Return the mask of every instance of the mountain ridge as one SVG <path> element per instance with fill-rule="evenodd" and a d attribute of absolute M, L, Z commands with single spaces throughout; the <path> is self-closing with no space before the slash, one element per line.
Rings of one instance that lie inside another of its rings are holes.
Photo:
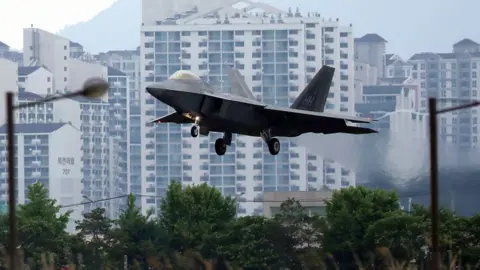
<path fill-rule="evenodd" d="M 56 33 L 72 41 L 77 42 L 84 46 L 85 50 L 91 53 L 97 53 L 112 50 L 134 49 L 139 46 L 140 40 L 141 4 L 141 0 L 119 0 L 114 2 L 111 6 L 101 11 L 91 19 L 74 25 L 66 26 L 61 30 Z M 106 33 L 104 25 L 109 25 L 108 30 L 111 31 Z M 125 14 L 129 15 L 125 19 Z"/>
<path fill-rule="evenodd" d="M 396 53 L 407 59 L 414 54 L 420 52 L 451 52 L 453 44 L 465 37 L 480 42 L 480 32 L 472 31 L 472 18 L 476 18 L 480 4 L 477 0 L 462 0 L 463 5 L 459 5 L 453 1 L 423 0 L 407 0 L 400 2 L 385 2 L 385 0 L 369 0 L 369 6 L 358 0 L 315 1 L 299 0 L 278 0 L 274 2 L 270 0 L 255 0 L 270 4 L 284 10 L 293 9 L 300 6 L 300 12 L 315 11 L 320 12 L 322 17 L 329 18 L 339 18 L 342 25 L 353 24 L 354 37 L 358 37 L 368 33 L 377 33 L 388 41 L 388 48 L 387 52 Z M 135 49 L 140 43 L 140 31 L 142 11 L 141 0 L 118 0 L 108 8 L 100 12 L 90 20 L 78 24 L 65 27 L 58 34 L 83 45 L 88 52 L 95 53 L 113 50 Z M 468 10 L 461 7 L 469 6 Z M 406 19 L 405 14 L 411 19 Z"/>

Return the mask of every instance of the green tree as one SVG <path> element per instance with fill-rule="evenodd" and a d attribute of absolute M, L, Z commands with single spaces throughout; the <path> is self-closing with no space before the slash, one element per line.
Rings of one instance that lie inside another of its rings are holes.
<path fill-rule="evenodd" d="M 332 199 L 326 203 L 326 219 L 328 226 L 325 233 L 324 249 L 332 253 L 338 262 L 353 263 L 353 253 L 365 259 L 364 253 L 369 249 L 364 244 L 363 238 L 366 233 L 368 228 L 376 222 L 389 216 L 402 215 L 403 213 L 399 206 L 399 200 L 397 194 L 393 191 L 389 191 L 377 189 L 368 189 L 362 186 L 358 187 L 351 187 L 333 192 Z"/>
<path fill-rule="evenodd" d="M 438 212 L 439 222 L 439 229 L 440 247 L 445 262 L 449 261 L 449 256 L 459 256 L 470 263 L 478 263 L 476 259 L 480 253 L 480 249 L 478 245 L 475 248 L 475 238 L 478 228 L 480 228 L 475 216 L 470 218 L 458 216 L 450 209 L 444 206 L 440 207 Z M 425 246 L 431 246 L 431 208 L 420 205 L 413 205 L 411 215 L 414 216 L 419 217 L 425 228 L 426 241 Z"/>
<path fill-rule="evenodd" d="M 289 260 L 289 264 L 293 267 L 298 267 L 299 262 L 309 269 L 315 269 L 322 265 L 321 252 L 320 248 L 323 238 L 323 231 L 325 227 L 324 219 L 317 215 L 309 216 L 307 209 L 303 207 L 299 201 L 289 198 L 281 204 L 279 213 L 275 215 L 274 219 L 283 226 L 287 239 L 291 239 L 292 243 L 290 243 L 291 248 L 286 256 Z"/>
<path fill-rule="evenodd" d="M 129 266 L 133 269 L 145 269 L 154 262 L 160 262 L 165 263 L 169 262 L 169 252 L 168 245 L 169 239 L 166 233 L 156 220 L 152 219 L 152 211 L 143 216 L 140 209 L 135 206 L 135 196 L 131 195 L 128 198 L 127 209 L 122 212 L 118 220 L 115 221 L 116 228 L 112 229 L 110 236 L 110 242 L 111 248 L 108 253 L 112 261 L 116 267 L 123 268 L 124 256 L 127 256 Z"/>
<path fill-rule="evenodd" d="M 205 244 L 212 241 L 211 236 L 224 229 L 227 224 L 234 219 L 236 211 L 236 203 L 234 199 L 229 197 L 224 197 L 215 187 L 211 187 L 204 183 L 200 185 L 183 187 L 180 183 L 172 182 L 169 187 L 165 197 L 161 199 L 160 217 L 159 222 L 167 231 L 172 238 L 171 247 L 181 252 L 188 250 L 201 250 L 204 256 L 208 256 L 212 255 Z"/>
<path fill-rule="evenodd" d="M 239 218 L 231 222 L 226 229 L 214 236 L 214 240 L 217 248 L 216 254 L 225 259 L 231 262 L 238 267 L 245 267 L 257 269 L 266 269 L 270 267 L 281 266 L 287 265 L 288 261 L 285 255 L 288 254 L 293 244 L 292 239 L 286 238 L 286 232 L 283 226 L 273 219 L 269 219 L 262 216 L 248 216 Z"/>
<path fill-rule="evenodd" d="M 460 258 L 463 265 L 468 265 L 478 267 L 480 264 L 480 214 L 476 214 L 470 218 L 462 221 L 459 227 L 458 232 L 457 239 L 457 243 L 459 243 L 459 247 Z"/>
<path fill-rule="evenodd" d="M 374 223 L 368 227 L 364 238 L 366 245 L 370 247 L 370 250 L 375 250 L 376 248 L 385 247 L 389 249 L 390 253 L 397 261 L 408 262 L 415 258 L 418 258 L 421 247 L 425 246 L 426 240 L 426 229 L 425 225 L 419 217 L 404 215 L 396 215 L 392 216 L 389 216 Z"/>
<path fill-rule="evenodd" d="M 109 245 L 108 241 L 111 233 L 112 222 L 106 215 L 105 208 L 96 208 L 89 213 L 85 213 L 82 221 L 76 221 L 76 229 L 78 232 L 72 241 L 74 245 L 75 254 L 82 254 L 85 270 L 92 269 L 90 270 L 103 269 L 107 263 L 107 253 L 109 250 Z"/>
<path fill-rule="evenodd" d="M 24 251 L 25 257 L 29 259 L 33 265 L 35 269 L 39 269 L 41 264 L 41 255 L 50 253 L 55 254 L 57 265 L 63 264 L 67 261 L 68 236 L 66 229 L 71 211 L 61 214 L 60 207 L 54 199 L 50 199 L 48 190 L 40 183 L 36 183 L 28 186 L 28 196 L 27 194 L 28 203 L 19 206 L 17 211 L 18 215 L 18 224 L 19 238 L 21 247 Z"/>

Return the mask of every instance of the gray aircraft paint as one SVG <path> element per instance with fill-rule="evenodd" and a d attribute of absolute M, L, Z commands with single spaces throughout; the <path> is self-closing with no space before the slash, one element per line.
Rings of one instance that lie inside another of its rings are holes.
<path fill-rule="evenodd" d="M 235 94 L 221 93 L 189 71 L 177 71 L 167 81 L 147 87 L 147 91 L 153 96 L 176 110 L 178 114 L 172 114 L 155 119 L 153 122 L 161 122 L 186 123 L 180 116 L 185 115 L 193 115 L 195 119 L 200 119 L 200 125 L 204 131 L 223 132 L 229 132 L 243 135 L 259 137 L 261 133 L 267 131 L 273 137 L 295 137 L 301 134 L 310 132 L 327 134 L 336 133 L 365 134 L 376 132 L 371 129 L 351 126 L 347 126 L 347 121 L 358 123 L 371 123 L 370 119 L 329 114 L 322 112 L 324 108 L 335 69 L 327 66 L 323 66 L 301 93 L 290 108 L 272 106 L 256 101 L 239 73 L 233 72 L 228 73 L 235 89 Z M 237 114 L 240 110 L 243 114 Z"/>

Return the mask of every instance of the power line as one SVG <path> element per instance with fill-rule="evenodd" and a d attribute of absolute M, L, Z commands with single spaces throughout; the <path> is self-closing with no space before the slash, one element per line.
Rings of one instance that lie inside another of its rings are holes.
<path fill-rule="evenodd" d="M 60 208 L 64 208 L 80 206 L 86 205 L 93 204 L 100 202 L 108 201 L 128 197 L 128 194 L 123 195 L 112 197 L 96 200 L 66 205 L 60 205 Z M 238 200 L 238 203 L 281 203 L 286 200 L 265 200 L 261 199 L 255 200 Z M 397 196 L 400 198 L 409 198 L 414 197 L 429 196 L 431 192 L 418 192 L 412 194 Z M 326 202 L 330 200 L 328 197 L 324 199 L 300 200 L 295 200 L 301 203 L 309 203 L 322 202 Z M 152 195 L 136 194 L 132 194 L 133 196 L 138 197 L 161 198 L 165 198 L 165 196 Z"/>
<path fill-rule="evenodd" d="M 119 196 L 111 197 L 97 200 L 93 200 L 91 201 L 78 203 L 66 205 L 60 205 L 60 208 L 64 208 L 71 207 L 79 206 L 93 204 L 99 202 L 107 201 L 121 198 L 130 196 L 128 195 L 121 195 Z"/>

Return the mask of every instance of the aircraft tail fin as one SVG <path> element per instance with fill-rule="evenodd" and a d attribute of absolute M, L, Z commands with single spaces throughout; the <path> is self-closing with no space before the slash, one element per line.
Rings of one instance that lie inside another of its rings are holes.
<path fill-rule="evenodd" d="M 255 97 L 247 85 L 244 79 L 238 70 L 233 68 L 229 68 L 228 71 L 228 75 L 231 82 L 232 88 L 232 93 L 233 93 L 237 95 L 255 100 L 256 99 Z"/>
<path fill-rule="evenodd" d="M 297 109 L 318 112 L 322 112 L 324 111 L 331 83 L 335 72 L 335 68 L 324 65 L 318 72 L 311 81 L 300 94 L 294 102 L 290 108 Z"/>

